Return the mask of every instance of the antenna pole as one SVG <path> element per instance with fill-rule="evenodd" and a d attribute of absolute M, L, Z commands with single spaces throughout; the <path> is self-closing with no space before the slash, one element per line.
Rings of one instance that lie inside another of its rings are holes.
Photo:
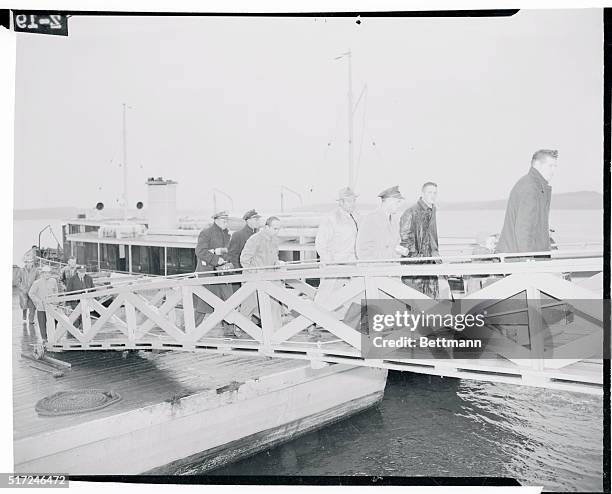
<path fill-rule="evenodd" d="M 128 192 L 128 176 L 127 169 L 128 171 L 127 156 L 127 145 L 126 138 L 127 140 L 126 117 L 126 103 L 123 103 L 123 113 L 122 117 L 123 125 L 123 213 L 124 221 L 127 221 Z"/>
<path fill-rule="evenodd" d="M 347 53 L 348 59 L 348 149 L 349 187 L 354 188 L 354 174 L 353 151 L 353 104 L 352 81 L 352 54 L 350 48 Z"/>

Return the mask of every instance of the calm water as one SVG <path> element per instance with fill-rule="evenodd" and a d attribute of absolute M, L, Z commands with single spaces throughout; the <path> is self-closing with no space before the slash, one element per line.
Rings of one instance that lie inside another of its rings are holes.
<path fill-rule="evenodd" d="M 479 382 L 396 372 L 390 372 L 384 398 L 379 406 L 263 453 L 210 473 L 226 475 L 320 475 L 451 476 L 502 476 L 514 478 L 524 485 L 544 485 L 546 490 L 565 491 L 602 491 L 602 398 L 594 396 L 510 385 Z"/>

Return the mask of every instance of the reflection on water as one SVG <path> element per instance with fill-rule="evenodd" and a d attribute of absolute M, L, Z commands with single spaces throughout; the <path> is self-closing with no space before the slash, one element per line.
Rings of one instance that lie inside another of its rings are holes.
<path fill-rule="evenodd" d="M 377 407 L 268 451 L 209 473 L 227 475 L 350 475 L 423 476 L 502 476 L 514 478 L 524 485 L 544 485 L 547 490 L 575 491 L 602 491 L 602 399 L 595 396 L 493 383 L 478 382 L 405 373 L 390 372 L 384 399 Z M 188 473 L 199 473 L 196 468 Z"/>

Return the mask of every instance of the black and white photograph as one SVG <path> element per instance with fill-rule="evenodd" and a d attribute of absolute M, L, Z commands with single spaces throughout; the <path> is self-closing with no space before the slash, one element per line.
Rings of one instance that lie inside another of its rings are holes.
<path fill-rule="evenodd" d="M 446 485 L 536 486 L 548 492 L 609 492 L 609 333 L 610 327 L 609 218 L 610 88 L 604 84 L 605 33 L 612 29 L 612 15 L 604 8 L 413 12 L 262 13 L 6 11 L 15 45 L 14 114 L 11 318 L 6 314 L 6 357 L 11 363 L 13 462 L 9 483 L 138 478 L 140 482 L 226 484 L 371 485 L 375 478 L 393 485 Z"/>

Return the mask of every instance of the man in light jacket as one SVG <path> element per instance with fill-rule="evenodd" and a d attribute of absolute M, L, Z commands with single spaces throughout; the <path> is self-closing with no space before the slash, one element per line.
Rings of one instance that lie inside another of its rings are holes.
<path fill-rule="evenodd" d="M 392 259 L 400 256 L 396 249 L 400 245 L 399 225 L 397 214 L 404 204 L 404 198 L 399 190 L 399 186 L 393 186 L 377 194 L 381 201 L 380 207 L 363 218 L 357 235 L 356 250 L 358 260 Z"/>
<path fill-rule="evenodd" d="M 529 172 L 520 179 L 511 190 L 506 210 L 503 228 L 496 249 L 496 253 L 510 253 L 550 251 L 549 214 L 552 188 L 549 184 L 556 170 L 558 154 L 556 150 L 541 149 L 533 154 Z"/>
<path fill-rule="evenodd" d="M 284 264 L 279 259 L 278 235 L 281 227 L 280 218 L 272 216 L 267 219 L 263 228 L 248 239 L 240 256 L 240 262 L 244 269 L 248 269 L 248 274 L 266 271 L 273 271 L 273 267 Z M 280 327 L 281 321 L 281 308 L 279 304 L 276 300 L 270 299 L 273 329 Z M 243 312 L 249 315 L 253 314 L 257 306 L 254 294 L 243 303 Z M 282 283 L 274 282 L 275 284 L 282 285 Z M 252 269 L 254 268 L 264 268 L 262 269 Z"/>
<path fill-rule="evenodd" d="M 51 275 L 51 270 L 50 266 L 43 266 L 41 270 L 41 277 L 35 281 L 29 291 L 29 295 L 36 307 L 37 313 L 37 320 L 41 338 L 45 343 L 47 340 L 47 322 L 45 308 L 45 298 L 58 293 L 58 285 L 56 280 Z"/>
<path fill-rule="evenodd" d="M 339 191 L 338 200 L 338 206 L 331 212 L 321 219 L 315 240 L 315 247 L 322 264 L 355 261 L 357 257 L 356 252 L 356 243 L 359 226 L 359 218 L 355 210 L 357 194 L 349 186 Z M 349 278 L 322 278 L 314 300 L 318 303 L 329 298 L 334 292 L 340 289 L 348 283 Z M 336 313 L 341 318 L 345 315 L 346 307 Z"/>
<path fill-rule="evenodd" d="M 29 295 L 29 291 L 35 281 L 39 275 L 39 270 L 35 265 L 33 257 L 27 257 L 25 261 L 24 267 L 20 269 L 18 273 L 17 284 L 20 306 L 22 310 L 22 321 L 25 325 L 27 323 L 31 325 L 34 324 L 34 317 L 36 310 L 34 303 Z"/>

